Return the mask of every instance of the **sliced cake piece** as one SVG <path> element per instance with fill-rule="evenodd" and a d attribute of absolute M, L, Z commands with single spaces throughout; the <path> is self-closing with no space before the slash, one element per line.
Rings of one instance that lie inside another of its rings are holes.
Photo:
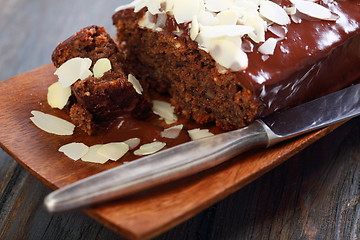
<path fill-rule="evenodd" d="M 115 43 L 102 27 L 95 26 L 91 26 L 85 28 L 58 45 L 54 51 L 52 57 L 53 62 L 56 67 L 60 67 L 64 63 L 69 60 L 78 57 L 92 59 L 92 65 L 90 70 L 94 72 L 94 66 L 99 59 L 106 59 L 110 60 L 111 66 L 111 70 L 104 73 L 102 77 L 98 77 L 91 76 L 83 80 L 79 80 L 72 85 L 72 93 L 75 100 L 70 109 L 70 117 L 75 124 L 90 135 L 94 134 L 99 123 L 111 120 L 125 113 L 129 113 L 138 118 L 146 118 L 151 112 L 152 105 L 147 96 L 136 92 L 132 83 L 128 81 L 127 77 L 123 71 L 122 64 L 122 55 Z"/>

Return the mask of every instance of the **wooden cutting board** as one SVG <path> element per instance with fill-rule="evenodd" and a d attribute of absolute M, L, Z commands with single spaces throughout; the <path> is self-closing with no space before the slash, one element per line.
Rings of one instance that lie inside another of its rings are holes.
<path fill-rule="evenodd" d="M 231 194 L 275 167 L 339 126 L 337 125 L 311 133 L 266 150 L 253 151 L 237 157 L 219 166 L 193 176 L 174 182 L 122 199 L 83 210 L 89 215 L 114 231 L 130 239 L 149 239 L 169 229 L 193 216 L 208 207 Z M 46 103 L 47 87 L 58 79 L 53 75 L 54 69 L 53 65 L 47 65 L 0 83 L 0 146 L 22 165 L 26 169 L 52 189 L 57 189 L 89 176 L 119 165 L 119 163 L 107 163 L 103 165 L 86 163 L 69 159 L 56 150 L 64 144 L 75 141 L 101 143 L 99 137 L 89 137 L 77 130 L 73 136 L 57 136 L 46 133 L 35 127 L 29 119 L 31 110 L 38 110 L 67 119 L 67 114 L 62 111 L 51 109 Z"/>

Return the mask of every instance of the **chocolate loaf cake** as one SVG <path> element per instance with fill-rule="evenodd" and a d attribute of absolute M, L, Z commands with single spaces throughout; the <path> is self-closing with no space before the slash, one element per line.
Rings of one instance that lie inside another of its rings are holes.
<path fill-rule="evenodd" d="M 349 0 L 339 1 L 321 1 L 311 5 L 326 16 L 316 16 L 306 12 L 306 6 L 310 4 L 305 1 L 277 1 L 278 5 L 274 6 L 275 2 L 267 1 L 257 6 L 248 1 L 214 1 L 206 0 L 182 1 L 144 1 L 140 0 L 119 8 L 113 17 L 113 22 L 117 29 L 117 39 L 125 52 L 125 71 L 132 72 L 145 81 L 154 89 L 170 94 L 172 103 L 183 116 L 194 119 L 200 123 L 214 122 L 223 129 L 228 130 L 243 127 L 258 118 L 279 110 L 316 98 L 349 85 L 360 77 L 360 1 Z M 203 36 L 216 38 L 217 43 L 224 41 L 229 45 L 211 45 Z M 226 57 L 226 50 L 231 58 L 233 53 L 236 61 L 228 63 Z M 233 52 L 227 50 L 235 41 L 240 50 L 232 48 Z M 267 15 L 270 10 L 276 10 L 279 14 L 275 16 Z M 252 5 L 253 10 L 246 11 L 241 7 Z M 221 22 L 218 26 L 210 22 L 214 19 Z M 237 31 L 244 31 L 238 38 L 234 37 Z M 238 14 L 235 22 L 231 16 Z M 229 28 L 228 34 L 223 32 Z M 265 46 L 272 45 L 273 49 Z M 215 27 L 209 32 L 210 27 Z"/>
<path fill-rule="evenodd" d="M 103 76 L 98 78 L 93 76 L 88 77 L 83 80 L 75 82 L 71 88 L 74 100 L 71 104 L 70 111 L 71 120 L 80 128 L 90 135 L 96 131 L 98 123 L 111 120 L 124 113 L 130 113 L 137 118 L 145 118 L 150 114 L 152 105 L 146 94 L 142 95 L 138 94 L 123 72 L 122 56 L 116 44 L 106 32 L 104 28 L 96 26 L 91 26 L 85 28 L 58 45 L 54 51 L 52 57 L 53 62 L 56 67 L 60 67 L 64 63 L 69 60 L 78 57 L 92 59 L 92 69 L 97 60 L 104 58 L 109 59 L 111 64 L 111 71 L 105 72 Z"/>

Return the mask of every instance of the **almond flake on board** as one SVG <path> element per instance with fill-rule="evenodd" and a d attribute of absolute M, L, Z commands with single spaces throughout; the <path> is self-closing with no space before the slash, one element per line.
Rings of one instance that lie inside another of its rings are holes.
<path fill-rule="evenodd" d="M 174 139 L 178 137 L 180 133 L 183 128 L 183 124 L 179 124 L 181 125 L 177 125 L 166 129 L 162 132 L 161 131 L 161 136 L 164 138 Z"/>
<path fill-rule="evenodd" d="M 71 95 L 71 87 L 69 87 L 63 88 L 60 83 L 61 82 L 54 82 L 49 88 L 48 86 L 47 100 L 49 105 L 53 108 L 63 109 L 66 105 Z"/>
<path fill-rule="evenodd" d="M 75 125 L 67 121 L 57 117 L 37 111 L 31 111 L 31 114 L 34 116 L 29 119 L 39 128 L 44 131 L 52 134 L 65 136 L 66 135 L 72 135 L 74 131 Z"/>
<path fill-rule="evenodd" d="M 81 158 L 81 160 L 87 162 L 103 164 L 107 162 L 109 159 L 109 158 L 102 155 L 97 152 L 103 145 L 101 144 L 97 144 L 99 145 L 94 145 L 90 147 L 89 148 L 88 152 Z"/>
<path fill-rule="evenodd" d="M 112 68 L 110 60 L 106 58 L 102 58 L 98 60 L 97 61 L 94 66 L 93 69 L 94 76 L 95 78 L 99 78 L 103 77 L 104 73 L 105 73 L 111 70 Z"/>
<path fill-rule="evenodd" d="M 101 155 L 113 161 L 117 161 L 118 160 L 122 157 L 129 151 L 129 147 L 126 143 L 122 142 L 113 142 L 115 143 L 110 143 L 102 145 L 97 151 L 97 154 Z"/>
<path fill-rule="evenodd" d="M 77 160 L 81 159 L 84 155 L 85 156 L 89 149 L 89 147 L 82 143 L 71 143 L 61 146 L 58 151 L 63 153 L 68 157 L 76 161 Z"/>
<path fill-rule="evenodd" d="M 138 138 L 133 138 L 129 139 L 123 142 L 129 146 L 129 150 L 131 150 L 137 147 L 140 143 L 140 139 Z"/>
<path fill-rule="evenodd" d="M 92 71 L 91 73 L 90 68 L 92 64 L 92 60 L 88 58 L 83 58 L 77 57 L 69 60 L 64 63 L 56 70 L 54 74 L 58 76 L 60 84 L 65 88 L 70 86 L 75 83 L 78 79 L 82 80 L 90 76 L 92 76 Z"/>
<path fill-rule="evenodd" d="M 159 151 L 165 147 L 167 143 L 161 142 L 156 141 L 151 143 L 142 145 L 138 150 L 134 151 L 134 154 L 139 156 L 143 156 L 152 154 Z"/>
<path fill-rule="evenodd" d="M 197 129 L 188 130 L 188 133 L 189 135 L 192 140 L 196 140 L 208 137 L 215 135 L 208 130 L 209 129 L 205 129 L 195 128 Z"/>

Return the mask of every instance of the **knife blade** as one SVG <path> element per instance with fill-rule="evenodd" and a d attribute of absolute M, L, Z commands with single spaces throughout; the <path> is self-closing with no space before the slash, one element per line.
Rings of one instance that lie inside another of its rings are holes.
<path fill-rule="evenodd" d="M 85 207 L 124 196 L 168 182 L 182 178 L 216 166 L 233 157 L 251 149 L 263 147 L 269 147 L 287 139 L 346 120 L 360 115 L 360 83 L 350 87 L 287 110 L 278 112 L 259 120 L 244 128 L 183 144 L 111 169 L 81 180 L 49 194 L 44 201 L 46 209 L 50 212 L 58 212 Z"/>

